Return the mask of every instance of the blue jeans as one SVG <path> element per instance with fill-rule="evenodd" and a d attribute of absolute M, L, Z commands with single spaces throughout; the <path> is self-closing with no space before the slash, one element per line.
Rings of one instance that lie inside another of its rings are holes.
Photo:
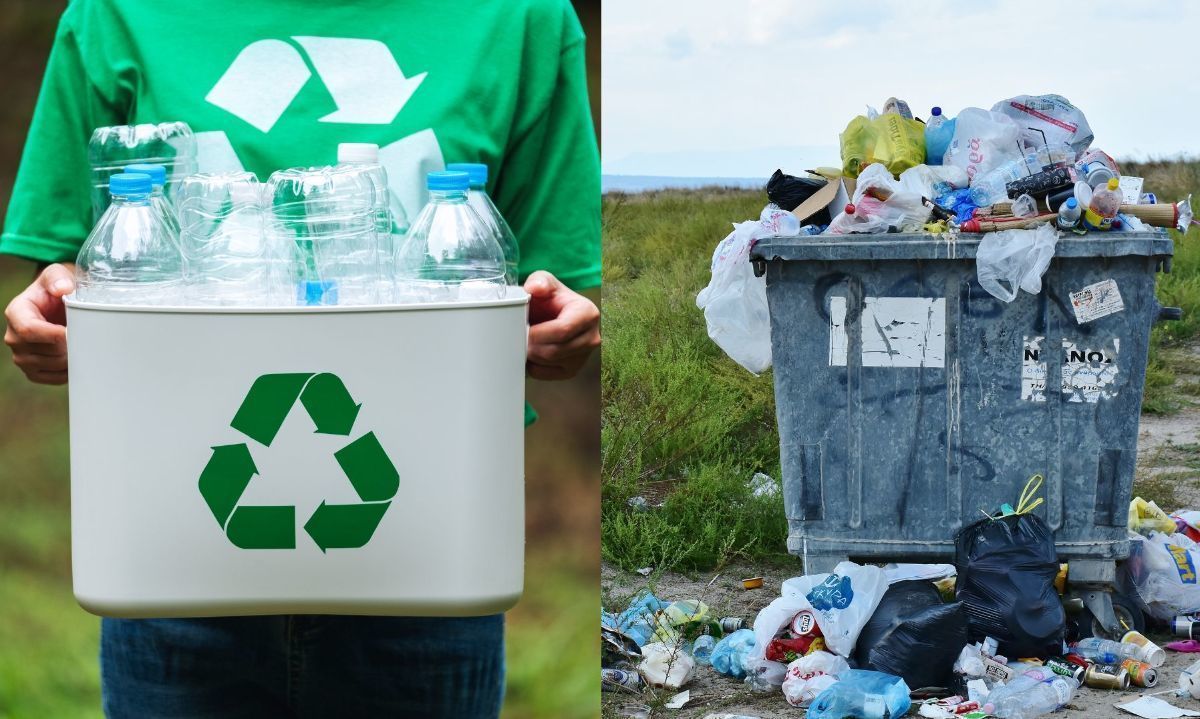
<path fill-rule="evenodd" d="M 503 615 L 472 618 L 419 618 L 289 615 L 195 619 L 104 619 L 102 623 L 101 662 L 103 709 L 109 719 L 223 719 L 293 717 L 379 717 L 479 718 L 498 717 L 504 688 Z"/>

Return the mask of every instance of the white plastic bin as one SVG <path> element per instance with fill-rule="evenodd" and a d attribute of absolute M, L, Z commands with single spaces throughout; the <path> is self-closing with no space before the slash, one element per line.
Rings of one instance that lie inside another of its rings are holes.
<path fill-rule="evenodd" d="M 524 513 L 523 397 L 528 295 L 512 287 L 503 300 L 470 303 L 256 310 L 216 308 L 136 308 L 68 301 L 73 576 L 75 596 L 87 611 L 108 616 L 137 617 L 315 613 L 458 616 L 498 613 L 516 604 L 523 587 Z"/>

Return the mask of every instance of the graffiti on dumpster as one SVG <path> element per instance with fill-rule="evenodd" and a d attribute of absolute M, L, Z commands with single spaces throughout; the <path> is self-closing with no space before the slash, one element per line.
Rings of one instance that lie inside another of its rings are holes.
<path fill-rule="evenodd" d="M 861 339 L 861 366 L 866 367 L 945 367 L 946 302 L 944 298 L 898 297 L 865 297 L 861 315 L 858 321 Z M 846 330 L 847 298 L 830 297 L 830 329 L 829 366 L 846 366 L 849 349 Z"/>
<path fill-rule="evenodd" d="M 1061 391 L 1067 401 L 1074 403 L 1096 403 L 1102 399 L 1108 399 L 1117 396 L 1115 385 L 1119 370 L 1116 360 L 1119 349 L 1119 338 L 1112 339 L 1111 344 L 1094 347 L 1080 347 L 1074 342 L 1064 338 L 1062 342 Z M 1047 372 L 1047 362 L 1043 354 L 1045 337 L 1028 337 L 1024 337 L 1021 382 L 1022 401 L 1046 402 Z"/>

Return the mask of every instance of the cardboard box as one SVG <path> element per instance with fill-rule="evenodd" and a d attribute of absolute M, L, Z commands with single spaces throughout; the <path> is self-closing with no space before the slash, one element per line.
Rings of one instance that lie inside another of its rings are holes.
<path fill-rule="evenodd" d="M 799 220 L 802 225 L 811 224 L 810 218 L 821 210 L 828 208 L 830 219 L 844 211 L 845 205 L 849 203 L 855 188 L 855 179 L 842 177 L 831 181 L 795 208 L 792 212 Z"/>

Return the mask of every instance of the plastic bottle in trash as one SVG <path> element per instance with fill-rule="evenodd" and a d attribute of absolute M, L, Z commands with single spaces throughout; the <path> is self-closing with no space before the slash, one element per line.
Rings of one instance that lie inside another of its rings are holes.
<path fill-rule="evenodd" d="M 1096 637 L 1088 637 L 1081 640 L 1072 645 L 1072 651 L 1087 660 L 1101 665 L 1116 664 L 1127 658 L 1138 658 L 1138 647 L 1134 645 Z"/>
<path fill-rule="evenodd" d="M 1119 178 L 1113 177 L 1103 186 L 1094 189 L 1091 200 L 1083 217 L 1084 223 L 1089 229 L 1106 231 L 1110 229 L 1121 205 L 1122 195 L 1119 189 Z"/>
<path fill-rule="evenodd" d="M 955 120 L 946 118 L 942 113 L 941 108 L 936 106 L 931 109 L 931 115 L 925 126 L 926 164 L 931 165 L 939 165 L 943 163 L 943 157 L 953 138 L 955 129 Z"/>
<path fill-rule="evenodd" d="M 486 190 L 488 178 L 488 166 L 480 163 L 452 163 L 447 165 L 447 170 L 465 172 L 469 175 L 468 201 L 490 231 L 494 233 L 505 255 L 506 267 L 505 278 L 508 285 L 516 285 L 518 281 L 518 267 L 520 255 L 519 246 L 512 230 L 495 205 Z"/>
<path fill-rule="evenodd" d="M 1082 213 L 1075 197 L 1071 197 L 1059 207 L 1056 224 L 1059 229 L 1066 230 L 1073 230 L 1079 225 Z"/>
<path fill-rule="evenodd" d="M 108 180 L 111 175 L 125 172 L 128 165 L 136 163 L 151 163 L 166 166 L 168 177 L 181 178 L 197 172 L 197 153 L 195 136 L 189 126 L 182 122 L 165 122 L 157 124 L 108 126 L 95 129 L 89 142 L 88 157 L 91 173 L 93 222 L 97 222 L 109 204 Z"/>
<path fill-rule="evenodd" d="M 466 172 L 445 171 L 429 173 L 427 179 L 430 200 L 417 217 L 396 256 L 397 296 L 400 301 L 435 302 L 480 300 L 502 298 L 506 292 L 506 260 L 500 245 L 468 202 L 469 176 Z"/>
<path fill-rule="evenodd" d="M 409 224 L 403 206 L 389 189 L 389 178 L 385 169 L 379 161 L 379 146 L 372 143 L 339 143 L 337 156 L 338 164 L 359 166 L 364 169 L 374 185 L 373 207 L 380 258 L 381 272 L 389 284 L 394 273 L 393 263 L 396 246 L 402 241 Z"/>
<path fill-rule="evenodd" d="M 166 172 L 165 166 L 158 164 L 137 163 L 126 166 L 126 173 L 139 173 L 149 175 L 152 183 L 152 190 L 150 200 L 152 206 L 176 236 L 179 236 L 180 228 L 175 210 L 168 201 L 165 194 Z"/>
<path fill-rule="evenodd" d="M 179 301 L 183 283 L 182 258 L 177 239 L 151 204 L 152 181 L 149 175 L 137 173 L 121 173 L 110 176 L 108 191 L 111 203 L 85 241 L 76 259 L 77 296 L 80 300 L 116 304 L 171 304 Z"/>
<path fill-rule="evenodd" d="M 697 663 L 703 665 L 709 665 L 711 662 L 711 655 L 717 641 L 711 634 L 705 634 L 697 637 L 692 646 L 692 654 Z"/>
<path fill-rule="evenodd" d="M 984 710 L 1003 719 L 1029 719 L 1050 713 L 1070 702 L 1079 685 L 1072 677 L 1058 676 L 1044 680 L 1039 678 L 1021 675 L 1003 685 L 997 686 L 988 694 Z"/>

